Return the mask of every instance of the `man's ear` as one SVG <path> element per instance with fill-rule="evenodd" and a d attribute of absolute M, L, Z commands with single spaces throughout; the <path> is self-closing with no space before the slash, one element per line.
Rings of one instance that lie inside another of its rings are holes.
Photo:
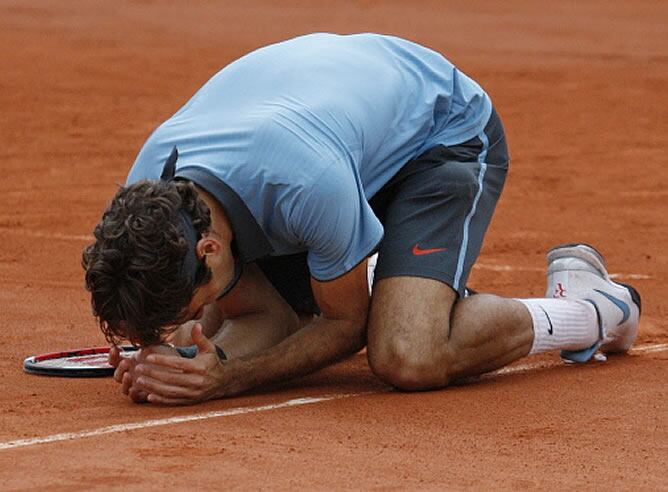
<path fill-rule="evenodd" d="M 202 259 L 207 255 L 216 254 L 221 250 L 222 246 L 220 242 L 216 239 L 211 237 L 203 237 L 197 242 L 196 249 L 198 257 Z"/>

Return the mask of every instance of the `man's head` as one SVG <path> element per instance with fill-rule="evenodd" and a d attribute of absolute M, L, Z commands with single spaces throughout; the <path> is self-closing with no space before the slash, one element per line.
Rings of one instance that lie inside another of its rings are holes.
<path fill-rule="evenodd" d="M 147 180 L 119 189 L 94 231 L 95 242 L 84 249 L 82 262 L 86 275 L 86 288 L 91 292 L 93 313 L 98 319 L 101 328 L 107 339 L 114 342 L 123 337 L 143 346 L 160 342 L 166 326 L 181 322 L 196 289 L 210 281 L 212 276 L 211 269 L 197 256 L 194 274 L 183 266 L 191 247 L 185 236 L 183 213 L 191 220 L 198 240 L 211 228 L 211 211 L 200 198 L 194 186 L 187 181 L 161 181 Z"/>

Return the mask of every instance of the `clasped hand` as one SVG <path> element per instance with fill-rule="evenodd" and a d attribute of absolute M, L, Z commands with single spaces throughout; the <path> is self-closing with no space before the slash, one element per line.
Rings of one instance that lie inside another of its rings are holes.
<path fill-rule="evenodd" d="M 136 403 L 148 402 L 169 405 L 182 405 L 191 404 L 217 397 L 230 395 L 231 391 L 226 391 L 225 382 L 228 371 L 225 366 L 230 363 L 219 360 L 214 344 L 203 335 L 201 325 L 197 323 L 193 326 L 191 336 L 198 349 L 198 355 L 192 359 L 182 357 L 173 347 L 166 345 L 154 345 L 143 348 L 129 357 L 121 357 L 118 347 L 112 346 L 109 355 L 109 363 L 116 368 L 114 374 L 115 381 L 121 384 L 123 393 L 129 396 Z"/>

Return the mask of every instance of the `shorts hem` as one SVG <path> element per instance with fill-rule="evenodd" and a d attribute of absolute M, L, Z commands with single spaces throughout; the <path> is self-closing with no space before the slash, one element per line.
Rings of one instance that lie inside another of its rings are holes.
<path fill-rule="evenodd" d="M 399 271 L 384 273 L 376 271 L 374 275 L 374 282 L 378 280 L 394 277 L 409 277 L 426 278 L 439 281 L 445 284 L 458 294 L 460 298 L 463 297 L 467 285 L 461 285 L 459 289 L 454 288 L 454 275 L 434 270 L 424 270 L 418 272 L 414 271 Z"/>

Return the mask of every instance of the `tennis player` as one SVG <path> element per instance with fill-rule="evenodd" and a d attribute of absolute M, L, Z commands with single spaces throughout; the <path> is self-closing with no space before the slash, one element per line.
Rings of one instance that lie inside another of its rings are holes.
<path fill-rule="evenodd" d="M 257 386 L 304 375 L 354 354 L 366 345 L 369 364 L 378 378 L 404 391 L 443 388 L 456 379 L 492 371 L 529 354 L 561 349 L 563 358 L 584 363 L 597 352 L 625 352 L 635 340 L 641 303 L 634 288 L 610 281 L 602 256 L 593 247 L 578 243 L 558 247 L 548 252 L 547 299 L 513 299 L 484 294 L 467 296 L 466 283 L 505 182 L 509 159 L 502 123 L 485 91 L 438 53 L 400 38 L 371 34 L 348 35 L 312 34 L 265 47 L 245 56 L 221 70 L 148 138 L 122 186 L 94 230 L 95 242 L 84 250 L 83 260 L 94 313 L 109 341 L 125 338 L 144 347 L 137 358 L 121 361 L 114 349 L 110 359 L 117 368 L 114 376 L 133 400 L 164 404 L 183 404 L 236 395 Z M 378 252 L 372 296 L 367 286 L 367 258 Z M 185 347 L 171 348 L 168 340 Z"/>

